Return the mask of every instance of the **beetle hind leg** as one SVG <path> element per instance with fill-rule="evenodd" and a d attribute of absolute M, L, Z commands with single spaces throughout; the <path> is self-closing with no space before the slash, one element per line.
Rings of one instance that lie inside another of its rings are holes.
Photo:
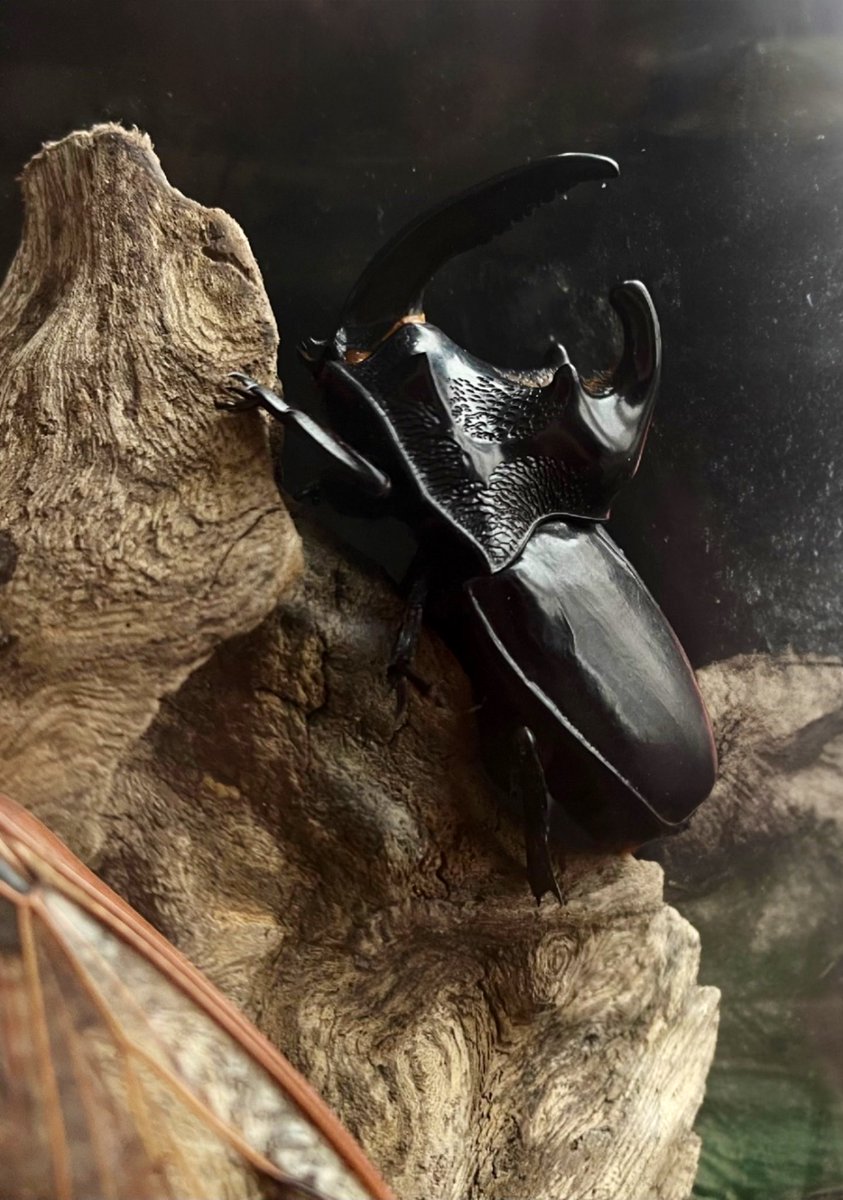
<path fill-rule="evenodd" d="M 528 878 L 532 892 L 538 903 L 547 892 L 553 894 L 561 905 L 564 901 L 555 874 L 549 848 L 550 797 L 547 789 L 544 771 L 537 750 L 535 736 L 527 726 L 522 726 L 515 734 L 515 756 L 511 777 L 511 796 L 523 819 Z"/>

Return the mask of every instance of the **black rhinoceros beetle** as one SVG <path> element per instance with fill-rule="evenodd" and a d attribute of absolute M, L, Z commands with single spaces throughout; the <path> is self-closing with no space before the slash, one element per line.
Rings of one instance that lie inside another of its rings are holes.
<path fill-rule="evenodd" d="M 407 610 L 390 667 L 394 677 L 409 673 L 423 609 L 430 613 L 473 681 L 489 746 L 509 753 L 511 798 L 524 816 L 529 880 L 537 899 L 549 891 L 560 897 L 549 852 L 548 838 L 600 849 L 627 850 L 677 829 L 709 793 L 717 770 L 712 731 L 691 668 L 669 625 L 634 569 L 602 527 L 618 488 L 636 471 L 650 422 L 660 375 L 660 333 L 651 297 L 641 282 L 624 282 L 609 297 L 624 327 L 624 351 L 606 387 L 585 388 L 562 346 L 555 345 L 543 369 L 503 371 L 463 350 L 423 316 L 422 295 L 429 278 L 446 260 L 499 234 L 534 208 L 579 182 L 617 176 L 616 163 L 590 154 L 552 156 L 486 181 L 411 222 L 374 257 L 347 298 L 333 339 L 306 342 L 300 350 L 324 393 L 333 433 L 246 376 L 236 375 L 228 408 L 260 406 L 319 446 L 331 460 L 322 483 L 329 500 L 360 513 L 397 515 L 411 526 L 418 541 Z"/>

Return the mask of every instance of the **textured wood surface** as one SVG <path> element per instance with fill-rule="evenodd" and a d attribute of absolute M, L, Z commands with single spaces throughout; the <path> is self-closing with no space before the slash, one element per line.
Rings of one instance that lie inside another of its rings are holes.
<path fill-rule="evenodd" d="M 28 216 L 21 249 L 0 298 L 0 408 L 7 465 L 0 487 L 0 614 L 5 648 L 0 686 L 0 786 L 30 806 L 251 1014 L 336 1108 L 405 1200 L 683 1200 L 690 1195 L 699 1144 L 692 1130 L 714 1045 L 718 994 L 697 984 L 698 938 L 663 900 L 660 867 L 628 858 L 576 859 L 566 871 L 567 906 L 535 905 L 527 890 L 519 834 L 500 813 L 477 760 L 470 690 L 455 661 L 433 637 L 423 638 L 417 670 L 436 685 L 430 697 L 413 696 L 400 724 L 383 672 L 400 607 L 391 589 L 303 522 L 306 572 L 295 581 L 300 546 L 273 486 L 261 417 L 220 415 L 212 405 L 224 374 L 235 367 L 271 379 L 275 333 L 255 264 L 241 232 L 226 215 L 196 206 L 167 185 L 145 139 L 108 126 L 47 148 L 24 172 Z"/>
<path fill-rule="evenodd" d="M 840 779 L 843 766 L 843 661 L 834 657 L 787 653 L 742 655 L 705 668 L 699 676 L 716 729 L 720 756 L 719 778 L 714 792 L 686 832 L 653 850 L 685 886 L 696 886 L 734 870 L 739 857 L 778 847 L 787 854 L 787 839 L 819 829 L 823 823 L 833 823 L 843 834 L 843 810 Z"/>
<path fill-rule="evenodd" d="M 230 427 L 212 405 L 225 372 L 241 367 L 273 379 L 277 334 L 256 264 L 243 233 L 226 214 L 197 205 L 169 186 L 145 136 L 106 126 L 49 145 L 26 166 L 22 179 L 26 215 L 20 246 L 0 293 L 0 437 L 4 451 L 0 495 L 0 779 L 4 788 L 62 826 L 61 811 L 106 788 L 118 758 L 147 727 L 163 694 L 173 691 L 222 639 L 254 626 L 270 609 L 299 562 L 298 540 L 274 488 L 264 433 L 256 421 Z M 92 826 L 87 835 L 92 843 L 103 833 Z"/>
<path fill-rule="evenodd" d="M 401 606 L 383 583 L 352 566 L 305 525 L 306 576 L 258 631 L 227 644 L 167 703 L 118 780 L 117 791 L 127 809 L 119 842 L 106 864 L 108 878 L 250 1010 L 358 1134 L 404 1200 L 574 1200 L 689 1196 L 699 1147 L 692 1130 L 715 1040 L 717 992 L 697 986 L 698 940 L 690 926 L 663 903 L 661 869 L 632 859 L 576 860 L 564 878 L 570 899 L 564 910 L 548 900 L 538 909 L 527 890 L 518 835 L 500 815 L 475 757 L 470 692 L 456 664 L 435 640 L 424 640 L 417 668 L 437 685 L 435 703 L 412 695 L 406 722 L 397 727 L 383 668 Z"/>

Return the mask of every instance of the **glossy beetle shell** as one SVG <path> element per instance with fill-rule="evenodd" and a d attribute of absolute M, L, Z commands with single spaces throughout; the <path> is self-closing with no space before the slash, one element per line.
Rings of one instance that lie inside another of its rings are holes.
<path fill-rule="evenodd" d="M 534 730 L 551 797 L 565 807 L 596 844 L 620 847 L 648 841 L 684 821 L 712 790 L 716 770 L 716 757 L 711 728 L 692 670 L 670 626 L 632 566 L 601 527 L 551 521 L 538 528 L 517 560 L 502 572 L 469 580 L 464 590 L 468 618 L 463 631 L 479 696 L 488 695 L 496 707 L 503 705 Z"/>
<path fill-rule="evenodd" d="M 616 386 L 587 391 L 563 348 L 555 345 L 545 367 L 523 371 L 503 370 L 470 354 L 434 325 L 418 320 L 402 325 L 359 362 L 327 361 L 318 371 L 334 429 L 374 461 L 393 479 L 392 503 L 414 527 L 432 522 L 461 542 L 465 576 L 477 558 L 486 570 L 498 570 L 512 562 L 539 522 L 553 516 L 604 520 L 619 488 L 635 473 L 649 428 L 659 379 L 660 343 L 657 318 L 649 295 L 641 282 L 629 281 L 612 290 L 611 299 L 625 329 L 625 352 L 614 374 Z"/>

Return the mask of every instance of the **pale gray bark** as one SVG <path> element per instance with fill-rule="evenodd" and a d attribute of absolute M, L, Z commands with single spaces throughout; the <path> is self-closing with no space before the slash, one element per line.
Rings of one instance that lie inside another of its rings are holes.
<path fill-rule="evenodd" d="M 719 777 L 713 795 L 701 809 L 686 832 L 658 847 L 659 858 L 687 887 L 734 869 L 738 856 L 780 846 L 783 853 L 791 853 L 793 837 L 809 833 L 820 844 L 822 823 L 830 823 L 843 833 L 843 661 L 830 655 L 746 654 L 706 667 L 699 677 L 717 733 L 720 759 Z"/>

